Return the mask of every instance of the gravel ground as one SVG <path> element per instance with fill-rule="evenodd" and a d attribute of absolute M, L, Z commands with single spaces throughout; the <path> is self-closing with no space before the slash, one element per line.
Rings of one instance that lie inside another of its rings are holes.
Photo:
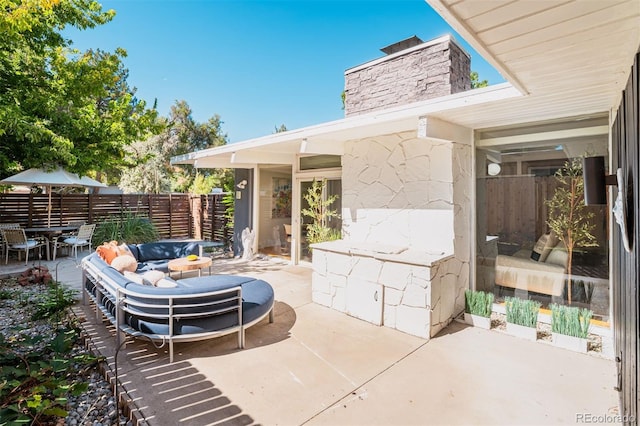
<path fill-rule="evenodd" d="M 31 317 L 38 298 L 46 291 L 46 286 L 42 285 L 21 286 L 11 279 L 0 281 L 0 291 L 10 293 L 12 297 L 0 300 L 0 332 L 9 344 L 9 349 L 17 352 L 24 351 L 41 351 L 44 346 L 51 341 L 51 337 L 55 335 L 55 329 L 57 325 L 45 320 L 33 321 Z M 98 372 L 96 367 L 85 369 L 79 367 L 73 380 L 89 383 L 87 391 L 77 397 L 69 396 L 67 406 L 68 415 L 65 419 L 59 418 L 56 422 L 42 423 L 38 424 L 75 425 L 81 426 L 132 425 L 131 421 L 120 415 L 120 424 L 116 419 L 117 411 L 115 398 L 109 385 Z M 32 336 L 48 336 L 49 338 L 36 343 L 32 346 L 25 346 L 11 343 L 20 341 Z M 81 340 L 77 340 L 69 356 L 85 354 L 90 354 Z M 0 383 L 3 378 L 0 372 Z"/>

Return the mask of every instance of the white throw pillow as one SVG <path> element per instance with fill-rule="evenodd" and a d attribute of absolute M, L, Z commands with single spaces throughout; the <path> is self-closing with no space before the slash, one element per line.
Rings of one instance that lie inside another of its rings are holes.
<path fill-rule="evenodd" d="M 177 287 L 178 283 L 173 280 L 169 278 L 163 278 L 156 283 L 155 286 L 159 288 L 172 288 Z"/>
<path fill-rule="evenodd" d="M 165 276 L 164 272 L 157 270 L 151 270 L 146 272 L 142 275 L 143 279 L 147 280 L 150 284 L 156 286 L 157 282 L 164 278 Z"/>
<path fill-rule="evenodd" d="M 143 285 L 151 285 L 150 281 L 145 280 L 143 276 L 133 272 L 128 271 L 124 271 L 123 274 L 126 278 L 135 283 Z"/>

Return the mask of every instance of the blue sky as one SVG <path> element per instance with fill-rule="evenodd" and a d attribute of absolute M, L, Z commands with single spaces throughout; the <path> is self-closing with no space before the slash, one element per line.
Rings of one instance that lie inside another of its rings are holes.
<path fill-rule="evenodd" d="M 331 1 L 291 0 L 287 1 L 267 0 L 104 0 L 103 8 L 117 11 L 113 21 L 101 27 L 84 31 L 68 31 L 64 34 L 73 40 L 73 46 L 80 49 L 97 48 L 110 51 L 122 46 L 129 53 L 124 63 L 129 70 L 129 83 L 138 89 L 137 96 L 151 104 L 157 98 L 159 114 L 166 115 L 174 101 L 185 99 L 190 106 L 197 121 L 203 122 L 215 114 L 221 115 L 223 129 L 232 143 L 273 133 L 276 126 L 285 124 L 289 130 L 344 118 L 340 96 L 344 85 L 344 70 L 382 56 L 380 48 L 414 35 L 426 41 L 451 32 L 471 55 L 473 69 L 491 84 L 502 82 L 503 78 L 474 51 L 423 0 L 337 0 Z"/>

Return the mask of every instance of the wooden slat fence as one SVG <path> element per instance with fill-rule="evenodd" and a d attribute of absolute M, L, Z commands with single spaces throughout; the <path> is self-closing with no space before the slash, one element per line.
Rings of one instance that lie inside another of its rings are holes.
<path fill-rule="evenodd" d="M 225 207 L 222 203 L 223 194 L 193 196 L 186 194 L 51 194 L 51 226 L 61 226 L 71 221 L 84 220 L 90 223 L 99 223 L 107 219 L 126 214 L 148 217 L 157 228 L 162 239 L 185 239 L 192 238 L 222 241 L 228 243 L 233 233 L 226 228 Z M 47 226 L 47 211 L 49 196 L 45 194 L 0 193 L 0 223 L 18 223 L 24 227 Z"/>
<path fill-rule="evenodd" d="M 544 202 L 552 197 L 559 183 L 553 176 L 505 176 L 507 177 L 486 178 L 486 206 L 487 234 L 500 236 L 500 241 L 520 246 L 532 245 L 542 234 L 548 232 L 548 208 Z M 594 213 L 594 221 L 596 227 L 593 233 L 597 240 L 601 242 L 608 242 L 607 233 L 608 229 L 606 207 L 598 206 L 590 206 L 586 208 Z M 600 249 L 606 250 L 605 246 Z"/>

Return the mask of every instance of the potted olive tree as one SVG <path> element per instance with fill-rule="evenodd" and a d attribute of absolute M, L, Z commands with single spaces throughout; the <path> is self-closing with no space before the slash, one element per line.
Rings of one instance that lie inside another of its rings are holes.
<path fill-rule="evenodd" d="M 481 291 L 467 290 L 465 292 L 465 310 L 464 319 L 467 324 L 486 329 L 490 329 L 491 325 L 491 317 L 494 295 L 491 293 Z"/>
<path fill-rule="evenodd" d="M 552 314 L 551 318 L 552 336 L 552 343 L 556 346 L 586 354 L 588 344 L 587 337 L 591 318 L 594 314 L 591 310 L 584 308 L 573 307 L 555 304 L 550 305 Z"/>
<path fill-rule="evenodd" d="M 541 303 L 533 300 L 527 300 L 514 297 L 505 297 L 506 321 L 506 329 L 509 334 L 529 340 L 536 341 L 537 337 L 537 325 L 538 315 Z"/>
<path fill-rule="evenodd" d="M 547 222 L 548 226 L 557 236 L 566 248 L 568 257 L 567 264 L 567 303 L 572 304 L 572 272 L 573 252 L 576 247 L 594 247 L 599 245 L 592 233 L 596 226 L 591 220 L 594 216 L 593 212 L 588 211 L 584 202 L 584 183 L 582 169 L 582 162 L 579 157 L 566 162 L 564 166 L 556 172 L 555 178 L 559 185 L 556 189 L 552 198 L 546 202 L 549 209 L 549 218 Z"/>

